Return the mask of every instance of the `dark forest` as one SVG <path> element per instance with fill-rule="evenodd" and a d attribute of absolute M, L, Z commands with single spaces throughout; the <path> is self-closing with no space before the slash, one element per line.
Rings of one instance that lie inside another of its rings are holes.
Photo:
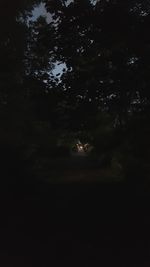
<path fill-rule="evenodd" d="M 150 1 L 134 0 L 45 0 L 16 0 L 12 1 L 0 0 L 0 188 L 1 212 L 0 235 L 0 266 L 7 266 L 94 266 L 150 266 L 150 217 L 149 213 L 150 195 Z"/>

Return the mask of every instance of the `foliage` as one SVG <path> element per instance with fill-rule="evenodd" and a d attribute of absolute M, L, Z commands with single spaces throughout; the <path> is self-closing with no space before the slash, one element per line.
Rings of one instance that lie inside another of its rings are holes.
<path fill-rule="evenodd" d="M 108 162 L 114 166 L 121 162 L 127 177 L 133 177 L 135 181 L 137 176 L 141 179 L 142 173 L 147 170 L 150 158 L 149 153 L 149 130 L 150 108 L 150 95 L 149 91 L 150 81 L 150 39 L 149 35 L 150 15 L 150 6 L 149 1 L 133 0 L 122 1 L 116 0 L 90 1 L 44 0 L 46 10 L 51 14 L 51 23 L 47 22 L 46 18 L 41 16 L 35 21 L 29 21 L 33 8 L 41 1 L 35 0 L 16 0 L 11 3 L 2 0 L 0 4 L 0 29 L 1 33 L 0 52 L 0 94 L 1 138 L 0 145 L 6 145 L 22 149 L 29 155 L 34 146 L 36 156 L 44 151 L 47 156 L 69 155 L 69 147 L 78 137 L 81 142 L 90 142 L 95 148 L 95 154 L 101 157 L 104 164 Z M 66 67 L 60 75 L 54 76 L 53 70 L 56 63 L 65 63 Z M 57 144 L 64 138 L 65 143 L 57 151 Z"/>
<path fill-rule="evenodd" d="M 68 102 L 73 104 L 76 108 L 72 115 L 73 120 L 80 125 L 89 126 L 96 113 L 99 108 L 110 111 L 118 117 L 118 122 L 121 126 L 127 121 L 129 112 L 136 108 L 140 110 L 145 108 L 149 103 L 149 78 L 148 73 L 149 69 L 148 65 L 149 51 L 148 27 L 149 23 L 149 3 L 147 2 L 143 5 L 143 1 L 128 1 L 124 2 L 116 1 L 99 1 L 94 5 L 89 0 L 81 1 L 73 1 L 69 4 L 65 1 L 50 1 L 46 1 L 47 10 L 53 14 L 53 21 L 50 26 L 55 29 L 53 37 L 53 55 L 55 59 L 66 63 L 68 69 L 62 77 L 62 88 L 65 88 Z M 49 38 L 47 44 L 49 48 Z"/>

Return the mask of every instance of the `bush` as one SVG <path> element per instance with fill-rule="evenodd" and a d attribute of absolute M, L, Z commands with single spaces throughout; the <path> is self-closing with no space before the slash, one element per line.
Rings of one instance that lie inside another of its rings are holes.
<path fill-rule="evenodd" d="M 60 146 L 56 147 L 56 148 L 54 152 L 54 156 L 57 157 L 69 157 L 70 155 L 70 148 L 66 146 Z"/>
<path fill-rule="evenodd" d="M 99 166 L 102 168 L 109 168 L 111 165 L 112 155 L 109 153 L 105 153 L 107 154 L 104 154 L 100 157 L 99 162 Z"/>
<path fill-rule="evenodd" d="M 1 179 L 1 183 L 16 184 L 16 183 L 19 184 L 30 181 L 32 176 L 32 162 L 29 158 L 25 156 L 25 152 L 26 148 L 24 146 L 6 145 L 1 145 L 0 148 L 0 159 Z"/>
<path fill-rule="evenodd" d="M 45 158 L 54 158 L 65 157 L 69 157 L 70 155 L 70 148 L 66 146 L 50 146 L 48 147 L 42 146 L 38 148 L 36 153 L 38 157 Z"/>
<path fill-rule="evenodd" d="M 123 174 L 127 182 L 131 184 L 141 184 L 146 182 L 147 178 L 147 173 L 145 167 L 147 163 L 147 160 L 143 157 L 141 153 L 139 153 L 140 147 L 141 146 L 137 147 L 139 144 L 135 145 L 133 141 L 132 144 L 128 139 L 125 144 L 120 149 L 120 160 L 123 170 Z"/>

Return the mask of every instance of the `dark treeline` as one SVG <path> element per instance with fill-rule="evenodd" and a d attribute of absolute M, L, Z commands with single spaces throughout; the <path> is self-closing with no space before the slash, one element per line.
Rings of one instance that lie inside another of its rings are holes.
<path fill-rule="evenodd" d="M 26 170 L 35 168 L 42 163 L 43 158 L 69 155 L 69 149 L 73 144 L 74 140 L 78 139 L 90 143 L 94 148 L 91 154 L 91 158 L 100 158 L 102 162 L 108 162 L 109 166 L 131 181 L 148 181 L 150 172 L 149 167 L 150 156 L 149 151 L 149 140 L 150 95 L 149 91 L 150 81 L 150 39 L 149 35 L 150 17 L 150 6 L 149 1 L 134 0 L 126 1 L 109 0 L 95 1 L 86 0 L 82 1 L 50 0 L 43 1 L 48 17 L 40 16 L 33 21 L 32 11 L 42 2 L 37 0 L 12 1 L 13 3 L 2 0 L 0 4 L 0 28 L 1 32 L 0 51 L 1 58 L 0 65 L 0 111 L 1 121 L 0 140 L 2 165 L 5 171 L 8 165 L 13 167 L 9 170 L 22 168 Z M 54 76 L 53 68 L 57 64 L 57 70 L 62 65 L 66 66 L 61 72 Z M 60 142 L 62 148 L 57 149 Z"/>

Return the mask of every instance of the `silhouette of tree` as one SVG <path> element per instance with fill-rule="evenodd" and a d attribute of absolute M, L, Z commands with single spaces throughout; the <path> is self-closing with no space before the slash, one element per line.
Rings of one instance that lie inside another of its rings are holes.
<path fill-rule="evenodd" d="M 140 111 L 149 106 L 149 93 L 148 89 L 149 85 L 149 69 L 148 65 L 149 59 L 149 36 L 148 32 L 149 24 L 149 13 L 150 7 L 148 1 L 112 1 L 97 1 L 94 6 L 92 1 L 86 0 L 81 2 L 76 0 L 71 2 L 58 0 L 59 1 L 46 1 L 47 11 L 51 12 L 53 16 L 53 20 L 49 27 L 54 29 L 53 33 L 52 42 L 50 42 L 48 36 L 45 40 L 45 43 L 53 55 L 55 61 L 66 62 L 67 69 L 62 76 L 61 82 L 63 91 L 65 90 L 67 102 L 76 107 L 72 117 L 82 124 L 87 121 L 87 114 L 88 110 L 93 118 L 99 109 L 114 113 L 118 119 L 118 123 L 122 125 L 127 122 L 129 115 L 135 111 Z"/>
<path fill-rule="evenodd" d="M 31 102 L 27 100 L 28 91 L 25 85 L 25 77 L 26 73 L 25 64 L 25 52 L 27 48 L 28 37 L 28 24 L 27 26 L 28 17 L 32 14 L 33 6 L 40 1 L 27 1 L 29 0 L 20 1 L 16 0 L 12 2 L 2 0 L 0 3 L 0 31 L 1 35 L 0 48 L 0 59 L 1 57 L 0 66 L 0 105 L 1 127 L 1 143 L 9 143 L 13 145 L 13 142 L 20 143 L 21 134 L 26 131 L 25 128 L 30 117 L 32 117 L 31 108 Z"/>

